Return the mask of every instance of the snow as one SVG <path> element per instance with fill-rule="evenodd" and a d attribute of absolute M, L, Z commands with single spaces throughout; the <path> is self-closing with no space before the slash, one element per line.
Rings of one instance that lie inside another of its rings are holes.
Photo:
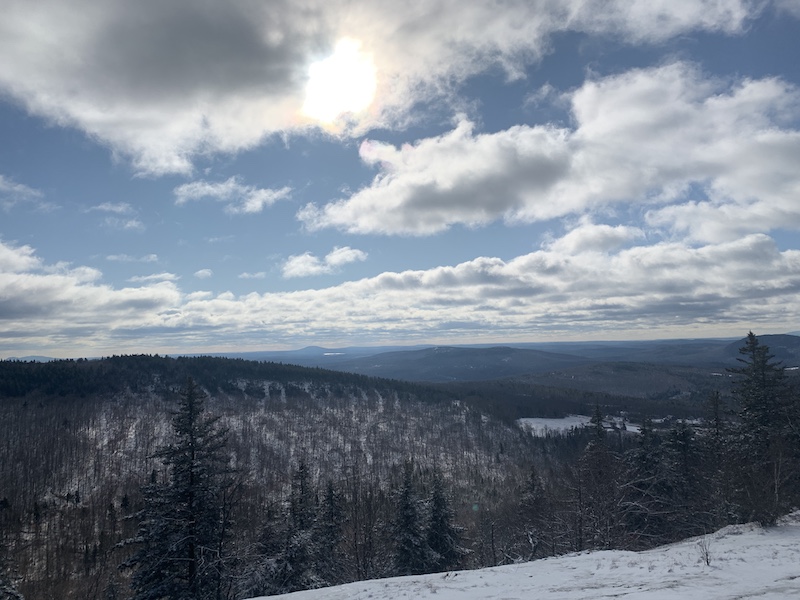
<path fill-rule="evenodd" d="M 564 418 L 524 418 L 517 420 L 523 428 L 527 429 L 536 437 L 544 436 L 548 432 L 566 432 L 574 428 L 578 428 L 586 426 L 589 424 L 591 417 L 582 415 L 570 415 Z"/>
<path fill-rule="evenodd" d="M 288 600 L 529 600 L 575 600 L 613 598 L 652 600 L 728 600 L 748 598 L 763 600 L 781 600 L 800 597 L 800 512 L 788 517 L 777 527 L 763 528 L 753 524 L 729 526 L 716 533 L 644 552 L 612 551 L 588 552 L 501 567 L 359 582 L 335 587 L 270 597 Z M 709 565 L 704 560 L 703 546 L 708 547 Z"/>
<path fill-rule="evenodd" d="M 568 415 L 567 417 L 561 418 L 527 418 L 517 419 L 520 426 L 529 431 L 534 437 L 543 437 L 550 433 L 564 433 L 570 431 L 571 429 L 584 427 L 589 425 L 591 417 L 583 415 Z M 623 424 L 623 419 L 619 417 L 604 418 L 604 426 L 606 429 L 617 428 L 621 428 Z M 639 426 L 625 421 L 626 430 L 630 433 L 638 433 Z"/>

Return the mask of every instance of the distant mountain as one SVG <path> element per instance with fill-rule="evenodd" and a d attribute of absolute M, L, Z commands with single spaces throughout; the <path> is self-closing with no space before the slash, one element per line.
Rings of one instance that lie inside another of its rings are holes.
<path fill-rule="evenodd" d="M 328 367 L 332 369 L 385 378 L 433 382 L 462 381 L 476 381 L 505 378 L 566 368 L 588 363 L 588 359 L 574 355 L 508 347 L 504 346 L 485 348 L 455 347 L 443 346 L 417 350 L 381 353 L 366 357 L 341 361 Z"/>
<path fill-rule="evenodd" d="M 774 355 L 776 361 L 781 362 L 784 367 L 795 367 L 800 366 L 800 336 L 792 334 L 779 334 L 775 335 L 763 335 L 757 336 L 760 344 L 768 346 L 771 354 Z M 730 344 L 725 349 L 725 353 L 733 359 L 741 357 L 739 350 L 744 344 L 745 338 Z"/>
<path fill-rule="evenodd" d="M 632 393 L 637 396 L 673 390 L 677 393 L 708 388 L 702 381 L 737 365 L 738 351 L 745 343 L 743 338 L 738 340 L 726 339 L 668 340 L 614 342 L 560 342 L 503 346 L 450 346 L 410 348 L 388 351 L 384 348 L 305 349 L 283 359 L 290 362 L 373 376 L 414 381 L 442 382 L 457 381 L 475 381 L 532 376 L 544 381 L 549 375 L 558 388 L 565 383 L 559 372 L 570 371 L 567 376 L 583 380 L 588 378 L 586 385 L 577 385 L 576 389 L 607 389 L 611 393 Z M 786 335 L 758 336 L 784 366 L 791 367 L 800 364 L 800 336 Z M 626 367 L 600 369 L 595 375 L 611 384 L 593 388 L 588 366 L 599 364 L 629 363 Z M 668 375 L 666 366 L 673 367 Z M 649 365 L 636 367 L 632 364 Z"/>
<path fill-rule="evenodd" d="M 272 351 L 259 351 L 232 353 L 212 353 L 203 355 L 258 361 L 280 362 L 309 367 L 334 368 L 339 363 L 372 356 L 376 354 L 394 351 L 411 351 L 430 347 L 423 345 L 409 346 L 352 347 L 336 348 L 327 348 L 316 346 L 310 346 L 294 350 Z M 200 354 L 189 354 L 188 356 L 200 356 Z"/>

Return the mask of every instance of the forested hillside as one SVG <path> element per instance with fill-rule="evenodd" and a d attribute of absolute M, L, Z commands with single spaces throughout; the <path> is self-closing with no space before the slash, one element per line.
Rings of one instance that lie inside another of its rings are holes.
<path fill-rule="evenodd" d="M 525 393 L 518 382 L 492 387 L 436 388 L 288 365 L 216 358 L 116 357 L 95 361 L 0 362 L 0 528 L 2 588 L 29 598 L 205 598 L 242 598 L 379 577 L 498 565 L 593 548 L 638 549 L 710 531 L 728 523 L 755 520 L 769 524 L 800 501 L 800 410 L 797 390 L 754 335 L 742 347 L 740 367 L 731 372 L 732 395 L 708 394 L 703 421 L 643 421 L 638 434 L 610 428 L 604 417 L 620 399 L 584 391 L 564 400 L 570 410 L 594 402 L 591 426 L 535 439 L 514 424 L 499 405 L 505 397 L 521 403 Z M 563 391 L 551 390 L 540 400 L 547 411 Z"/>

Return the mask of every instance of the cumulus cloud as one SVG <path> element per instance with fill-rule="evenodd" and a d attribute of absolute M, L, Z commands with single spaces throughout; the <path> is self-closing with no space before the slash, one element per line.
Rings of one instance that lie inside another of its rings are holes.
<path fill-rule="evenodd" d="M 206 268 L 198 270 L 194 274 L 194 276 L 199 279 L 207 279 L 213 276 L 213 271 L 210 269 Z"/>
<path fill-rule="evenodd" d="M 359 39 L 376 64 L 379 74 L 377 100 L 353 130 L 357 133 L 373 126 L 398 126 L 408 121 L 416 104 L 435 96 L 443 98 L 469 76 L 499 65 L 512 77 L 521 76 L 523 68 L 548 50 L 553 33 L 575 31 L 608 36 L 634 43 L 654 43 L 694 30 L 739 33 L 763 5 L 755 0 L 659 2 L 621 0 L 509 1 L 499 9 L 493 2 L 440 0 L 418 3 L 335 0 L 310 0 L 301 4 L 287 0 L 258 3 L 174 1 L 170 3 L 79 0 L 66 4 L 57 0 L 23 1 L 6 1 L 0 28 L 0 89 L 31 112 L 60 125 L 76 127 L 108 145 L 116 155 L 130 158 L 136 170 L 146 174 L 191 173 L 195 155 L 217 152 L 234 152 L 257 145 L 273 133 L 305 130 L 310 124 L 300 116 L 309 65 L 329 53 L 338 39 L 347 36 Z"/>
<path fill-rule="evenodd" d="M 48 265 L 36 256 L 33 248 L 0 241 L 0 329 L 7 344 L 24 343 L 26 339 L 35 339 L 38 347 L 60 346 L 65 339 L 70 339 L 69 347 L 91 346 L 95 340 L 113 335 L 112 331 L 122 327 L 138 328 L 158 320 L 160 313 L 180 303 L 180 294 L 172 282 L 154 282 L 145 286 L 117 289 L 100 283 L 101 272 L 84 266 L 72 267 L 65 264 Z"/>
<path fill-rule="evenodd" d="M 587 218 L 583 218 L 579 225 L 558 239 L 546 244 L 549 250 L 572 255 L 584 252 L 610 252 L 644 237 L 644 233 L 640 228 L 623 225 L 611 226 L 604 224 L 594 224 Z"/>
<path fill-rule="evenodd" d="M 531 222 L 584 213 L 618 204 L 636 204 L 651 208 L 648 218 L 652 225 L 683 232 L 700 241 L 721 241 L 752 232 L 767 232 L 774 227 L 800 227 L 800 206 L 793 200 L 800 195 L 800 132 L 790 126 L 800 115 L 800 91 L 780 79 L 709 81 L 691 64 L 681 62 L 590 80 L 568 96 L 575 125 L 571 128 L 520 125 L 494 133 L 475 133 L 473 124 L 463 119 L 453 131 L 400 147 L 366 140 L 358 150 L 363 161 L 379 170 L 371 184 L 346 197 L 321 206 L 307 204 L 297 215 L 310 231 L 331 226 L 352 233 L 429 235 L 456 225 L 479 226 L 500 219 L 510 222 Z M 715 216 L 712 226 L 700 216 Z"/>
<path fill-rule="evenodd" d="M 694 246 L 681 242 L 663 241 L 649 245 L 637 245 L 638 233 L 600 224 L 578 223 L 575 229 L 542 249 L 507 260 L 485 256 L 456 265 L 383 274 L 326 288 L 241 295 L 201 292 L 182 294 L 174 281 L 152 281 L 120 289 L 101 284 L 100 273 L 92 269 L 43 264 L 30 247 L 0 242 L 0 327 L 4 333 L 0 348 L 44 350 L 69 335 L 71 348 L 114 349 L 123 338 L 130 351 L 154 351 L 213 347 L 235 338 L 242 349 L 274 344 L 412 341 L 460 341 L 608 337 L 621 338 L 684 335 L 688 325 L 696 335 L 727 335 L 763 325 L 800 322 L 800 250 L 780 251 L 772 239 L 764 234 L 751 234 L 738 240 Z M 578 238 L 594 238 L 592 243 L 575 243 Z M 623 242 L 617 249 L 608 240 Z"/>
<path fill-rule="evenodd" d="M 0 240 L 0 271 L 7 273 L 19 273 L 31 270 L 38 269 L 41 265 L 41 261 L 35 255 L 35 250 L 31 247 L 27 245 L 21 246 L 15 246 Z"/>
<path fill-rule="evenodd" d="M 177 187 L 173 190 L 177 204 L 184 204 L 189 201 L 209 198 L 225 203 L 225 211 L 231 214 L 244 214 L 257 213 L 279 200 L 289 197 L 292 188 L 286 187 L 278 189 L 263 189 L 242 184 L 239 178 L 235 176 L 223 182 L 194 181 Z"/>
<path fill-rule="evenodd" d="M 350 263 L 365 260 L 368 256 L 366 252 L 346 246 L 335 248 L 322 259 L 308 252 L 300 255 L 291 256 L 284 264 L 282 270 L 283 278 L 292 278 L 334 273 L 343 266 Z"/>
<path fill-rule="evenodd" d="M 266 272 L 260 271 L 262 272 L 256 272 L 252 273 L 248 272 L 244 272 L 238 275 L 238 278 L 243 279 L 264 279 L 266 276 Z"/>

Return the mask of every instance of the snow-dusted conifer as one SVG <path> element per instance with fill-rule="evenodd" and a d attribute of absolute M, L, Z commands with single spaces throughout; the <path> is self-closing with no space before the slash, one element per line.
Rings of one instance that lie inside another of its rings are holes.
<path fill-rule="evenodd" d="M 204 409 L 205 395 L 190 378 L 180 395 L 179 406 L 172 423 L 175 441 L 156 452 L 155 457 L 160 458 L 168 469 L 169 477 L 165 483 L 153 482 L 143 488 L 145 507 L 139 514 L 139 530 L 136 538 L 139 548 L 126 565 L 134 569 L 131 581 L 135 600 L 199 600 L 219 598 L 225 557 L 225 521 L 223 501 L 224 477 L 227 472 L 227 458 L 225 454 L 226 432 L 218 427 L 217 419 L 207 415 Z"/>
<path fill-rule="evenodd" d="M 405 462 L 402 483 L 396 494 L 394 506 L 394 517 L 392 525 L 392 532 L 394 545 L 393 562 L 393 575 L 412 575 L 425 573 L 430 569 L 432 552 L 428 546 L 424 529 L 423 510 L 422 504 L 414 488 L 413 473 L 413 462 Z"/>
<path fill-rule="evenodd" d="M 431 560 L 428 570 L 432 572 L 444 571 L 455 568 L 466 553 L 465 549 L 461 547 L 461 529 L 454 524 L 454 514 L 451 508 L 445 492 L 443 480 L 440 472 L 436 469 L 433 474 L 431 492 L 428 502 L 428 513 L 426 537 L 428 548 L 433 552 L 430 556 Z"/>
<path fill-rule="evenodd" d="M 798 467 L 798 448 L 800 440 L 800 403 L 787 387 L 783 366 L 775 361 L 767 346 L 761 344 L 753 333 L 749 332 L 745 344 L 740 350 L 742 366 L 730 371 L 740 377 L 733 394 L 739 403 L 740 424 L 736 433 L 734 451 L 738 454 L 740 465 L 737 492 L 741 509 L 741 519 L 756 520 L 764 524 L 774 524 L 777 517 L 791 509 L 791 491 L 797 491 L 796 480 L 800 474 Z"/>

